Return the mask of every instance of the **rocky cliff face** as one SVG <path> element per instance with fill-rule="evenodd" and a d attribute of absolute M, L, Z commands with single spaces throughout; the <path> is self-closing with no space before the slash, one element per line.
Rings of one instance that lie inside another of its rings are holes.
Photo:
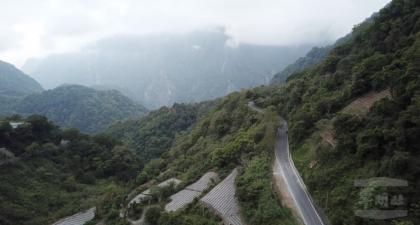
<path fill-rule="evenodd" d="M 273 74 L 279 71 L 305 53 L 309 49 L 305 47 L 287 47 L 261 46 L 246 44 L 234 46 L 230 44 L 230 38 L 221 30 L 213 31 L 200 31 L 184 34 L 171 34 L 140 36 L 121 36 L 99 41 L 85 48 L 79 53 L 56 55 L 41 59 L 28 61 L 23 69 L 37 79 L 47 88 L 53 88 L 64 83 L 71 83 L 92 86 L 113 86 L 122 91 L 133 99 L 143 103 L 147 108 L 154 108 L 164 105 L 169 105 L 175 102 L 185 102 L 205 100 L 221 96 L 236 90 L 266 84 L 271 78 Z"/>

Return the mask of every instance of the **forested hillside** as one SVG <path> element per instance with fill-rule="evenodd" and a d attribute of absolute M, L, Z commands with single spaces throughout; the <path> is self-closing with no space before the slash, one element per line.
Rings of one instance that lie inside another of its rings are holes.
<path fill-rule="evenodd" d="M 287 66 L 280 72 L 274 75 L 270 82 L 272 84 L 278 84 L 282 82 L 285 82 L 290 75 L 301 72 L 314 66 L 324 60 L 327 55 L 329 55 L 332 50 L 340 45 L 345 43 L 351 39 L 352 35 L 351 33 L 339 39 L 333 44 L 322 47 L 315 47 L 310 50 L 305 56 L 298 59 L 293 63 Z M 370 18 L 366 19 L 364 23 L 370 23 L 376 14 L 373 14 Z"/>
<path fill-rule="evenodd" d="M 170 196 L 198 179 L 210 170 L 223 179 L 235 168 L 239 171 L 235 181 L 235 196 L 238 201 L 241 215 L 246 224 L 257 225 L 300 224 L 291 211 L 283 204 L 272 184 L 272 171 L 276 133 L 280 124 L 278 114 L 287 120 L 292 158 L 316 204 L 333 225 L 420 225 L 420 148 L 418 142 L 420 135 L 420 3 L 416 0 L 394 0 L 373 17 L 354 27 L 349 39 L 318 54 L 297 66 L 284 83 L 235 92 L 217 100 L 196 104 L 177 104 L 154 111 L 142 118 L 115 123 L 101 135 L 93 136 L 83 135 L 74 130 L 60 130 L 40 116 L 28 117 L 20 127 L 13 129 L 7 121 L 16 121 L 20 118 L 8 118 L 0 126 L 1 169 L 0 182 L 0 224 L 49 224 L 52 220 L 83 208 L 98 206 L 96 222 L 101 220 L 107 224 L 125 224 L 119 213 L 137 194 L 149 189 L 150 200 L 128 207 L 128 218 L 139 218 L 144 211 L 146 221 L 154 225 L 219 225 L 221 220 L 196 199 L 174 213 L 163 210 Z M 62 120 L 68 123 L 84 125 L 86 130 L 96 128 L 98 118 L 108 121 L 129 117 L 119 111 L 116 117 L 102 113 L 129 105 L 129 112 L 137 112 L 132 104 L 113 92 L 99 92 L 77 86 L 66 86 L 24 99 L 31 108 L 44 111 L 52 117 L 63 114 L 69 119 L 73 113 L 84 120 Z M 366 211 L 371 209 L 386 210 L 401 210 L 408 214 L 400 218 L 378 219 L 364 218 Z M 407 181 L 408 186 L 396 187 L 379 186 L 374 180 L 367 181 L 365 186 L 356 186 L 358 180 L 385 177 Z M 152 186 L 171 178 L 179 179 L 179 186 L 158 187 Z M 75 112 L 60 111 L 47 104 L 52 98 L 55 106 L 71 105 Z M 379 205 L 376 198 L 397 196 L 400 201 Z M 258 114 L 246 105 L 252 100 L 265 111 Z M 102 105 L 96 100 L 102 96 L 112 99 Z M 115 97 L 125 102 L 122 106 L 114 102 Z M 200 195 L 206 194 L 210 190 L 203 190 Z"/>
<path fill-rule="evenodd" d="M 11 113 L 16 102 L 22 97 L 29 94 L 40 92 L 43 90 L 40 84 L 10 64 L 2 61 L 0 61 L 0 115 Z"/>
<path fill-rule="evenodd" d="M 175 177 L 183 181 L 183 185 L 190 184 L 208 171 L 218 172 L 224 178 L 235 167 L 239 168 L 238 183 L 237 197 L 241 206 L 241 212 L 248 223 L 259 225 L 272 225 L 281 223 L 288 224 L 297 224 L 289 210 L 281 205 L 271 185 L 271 160 L 273 156 L 273 148 L 275 140 L 275 131 L 278 124 L 277 116 L 274 112 L 269 110 L 263 115 L 255 112 L 247 106 L 249 98 L 243 93 L 235 93 L 213 102 L 204 108 L 200 107 L 203 112 L 189 128 L 183 132 L 178 132 L 173 139 L 172 144 L 163 147 L 166 151 L 158 159 L 154 159 L 147 163 L 144 168 L 137 176 L 136 184 L 141 186 Z M 188 225 L 195 221 L 194 224 L 217 224 L 218 221 L 204 213 L 199 202 L 194 201 L 187 207 L 174 213 L 164 212 L 163 207 L 168 200 L 168 196 L 172 194 L 177 190 L 168 191 L 164 189 L 158 203 L 159 207 L 152 209 L 154 215 L 153 220 L 157 225 L 172 224 Z M 150 124 L 166 124 L 166 118 L 181 118 L 181 122 L 186 120 L 176 114 L 168 115 L 167 110 L 176 111 L 196 108 L 198 105 L 176 105 L 172 108 L 164 108 L 144 118 L 146 120 L 155 113 L 161 116 L 153 116 L 151 120 L 162 120 L 162 122 L 155 121 Z M 157 132 L 159 126 L 153 125 L 154 136 L 138 135 L 148 140 L 166 136 L 165 131 Z M 148 133 L 139 123 L 139 135 L 143 132 Z M 147 205 L 140 205 L 140 212 L 147 209 Z M 107 221 L 112 224 L 112 220 Z"/>
<path fill-rule="evenodd" d="M 196 104 L 176 104 L 170 108 L 164 107 L 148 115 L 137 121 L 129 121 L 113 125 L 107 131 L 115 137 L 123 138 L 125 144 L 137 150 L 141 156 L 148 160 L 152 158 L 138 175 L 135 182 L 140 188 L 151 183 L 155 183 L 174 177 L 182 180 L 184 185 L 191 183 L 207 172 L 214 171 L 225 177 L 235 167 L 239 167 L 238 188 L 237 196 L 240 203 L 245 220 L 257 225 L 272 225 L 280 223 L 289 224 L 297 224 L 289 210 L 282 206 L 270 184 L 271 180 L 271 159 L 273 155 L 272 149 L 275 139 L 275 130 L 277 126 L 277 115 L 273 112 L 268 112 L 262 116 L 247 107 L 248 100 L 244 93 L 235 93 L 218 100 Z M 136 213 L 146 211 L 146 217 L 153 212 L 153 220 L 157 225 L 172 224 L 186 225 L 190 224 L 205 225 L 218 224 L 218 220 L 204 212 L 199 202 L 195 201 L 185 208 L 174 213 L 164 212 L 164 207 L 170 195 L 175 193 L 176 189 L 162 189 L 158 194 L 160 200 L 158 206 L 148 210 L 147 204 L 136 207 Z M 114 224 L 116 220 L 108 219 L 108 224 Z M 131 211 L 130 216 L 140 217 Z M 119 211 L 118 207 L 109 210 Z"/>
<path fill-rule="evenodd" d="M 415 0 L 395 0 L 386 7 L 370 22 L 361 24 L 355 27 L 351 40 L 333 49 L 323 61 L 312 69 L 291 75 L 288 82 L 284 85 L 254 89 L 252 93 L 255 100 L 262 106 L 274 106 L 280 114 L 286 117 L 290 123 L 289 133 L 292 145 L 292 150 L 296 163 L 317 203 L 326 213 L 333 224 L 418 224 L 420 216 L 418 206 L 420 202 L 418 180 L 420 176 L 420 153 L 418 145 L 418 138 L 420 134 L 419 114 L 420 110 L 420 3 Z M 381 192 L 402 193 L 405 200 L 403 205 L 394 206 L 390 209 L 408 209 L 408 216 L 400 219 L 384 220 L 365 219 L 355 216 L 355 210 L 378 207 L 370 198 Z M 344 108 L 354 100 L 364 96 L 368 93 L 373 93 L 389 89 L 392 95 L 376 102 L 367 113 L 352 113 Z M 375 183 L 370 183 L 367 188 L 354 187 L 354 180 L 373 177 L 388 177 L 407 180 L 409 185 L 399 191 L 391 188 L 375 187 Z"/>
<path fill-rule="evenodd" d="M 282 82 L 285 82 L 290 75 L 297 72 L 300 72 L 320 62 L 326 57 L 333 47 L 331 46 L 327 46 L 323 47 L 315 47 L 310 50 L 304 57 L 301 57 L 292 64 L 289 65 L 280 72 L 275 74 L 269 83 L 274 84 L 278 84 Z"/>
<path fill-rule="evenodd" d="M 332 224 L 361 224 L 412 225 L 420 223 L 418 178 L 420 174 L 420 158 L 417 139 L 420 134 L 419 114 L 420 110 L 419 76 L 420 68 L 420 6 L 418 1 L 394 0 L 374 18 L 355 27 L 350 40 L 333 48 L 326 58 L 313 68 L 293 74 L 285 84 L 274 86 L 256 88 L 245 92 L 233 94 L 221 99 L 208 114 L 194 124 L 189 131 L 175 137 L 172 147 L 158 159 L 150 161 L 136 179 L 138 185 L 154 179 L 162 180 L 175 176 L 189 183 L 211 169 L 225 175 L 233 168 L 239 166 L 240 170 L 237 180 L 237 194 L 241 207 L 241 213 L 249 224 L 263 224 L 294 223 L 288 210 L 280 206 L 270 184 L 275 132 L 278 123 L 276 113 L 288 119 L 292 155 L 297 166 L 316 203 L 326 215 Z M 404 196 L 403 204 L 379 208 L 408 210 L 406 217 L 385 220 L 369 219 L 354 215 L 357 210 L 376 208 L 375 197 L 384 192 L 391 195 L 400 194 Z M 194 209 L 198 202 L 176 213 L 157 212 L 157 224 L 187 224 L 193 218 L 202 218 Z M 409 186 L 397 188 L 375 186 L 375 182 L 368 183 L 367 187 L 355 187 L 355 181 L 376 177 L 386 177 L 406 180 Z M 263 116 L 252 112 L 245 105 L 251 99 L 267 110 Z M 213 224 L 212 219 L 198 224 Z M 364 109 L 348 110 L 360 106 Z"/>
<path fill-rule="evenodd" d="M 90 136 L 82 134 L 75 130 L 62 130 L 43 117 L 37 116 L 31 116 L 25 119 L 15 117 L 2 119 L 0 125 L 0 225 L 40 225 L 51 224 L 60 218 L 94 206 L 106 205 L 109 200 L 115 201 L 114 196 L 124 190 L 125 183 L 134 178 L 142 166 L 135 152 L 119 145 L 117 141 L 107 136 Z M 23 123 L 15 129 L 10 126 L 9 121 L 18 121 Z"/>
<path fill-rule="evenodd" d="M 28 96 L 18 103 L 15 109 L 16 113 L 25 115 L 38 114 L 45 116 L 59 125 L 64 127 L 77 128 L 84 132 L 96 132 L 106 128 L 110 125 L 118 121 L 133 118 L 137 118 L 145 114 L 146 110 L 143 106 L 134 102 L 117 91 L 98 91 L 94 89 L 78 85 L 65 85 L 54 89 L 45 91 L 41 93 Z"/>
<path fill-rule="evenodd" d="M 6 62 L 0 61 L 0 95 L 17 96 L 39 92 L 43 90 L 40 84 L 33 79 L 16 68 L 12 65 Z"/>
<path fill-rule="evenodd" d="M 136 150 L 143 160 L 148 161 L 151 159 L 159 157 L 163 153 L 167 151 L 172 145 L 176 135 L 182 132 L 186 132 L 190 126 L 196 122 L 198 118 L 199 118 L 208 112 L 209 108 L 215 103 L 212 102 L 202 102 L 204 103 L 188 104 L 175 104 L 171 107 L 163 107 L 157 110 L 151 112 L 147 115 L 139 119 L 120 122 L 115 123 L 106 130 L 105 133 L 121 140 L 129 147 Z"/>
<path fill-rule="evenodd" d="M 144 115 L 147 111 L 143 106 L 133 101 L 119 92 L 114 90 L 98 90 L 78 85 L 64 85 L 55 89 L 43 91 L 42 87 L 34 80 L 10 64 L 0 61 L 0 116 L 9 116 L 15 114 L 19 114 L 27 116 L 33 114 L 39 114 L 44 116 L 61 126 L 71 128 L 77 128 L 84 132 L 96 132 L 104 129 L 115 122 L 130 119 L 138 118 Z"/>

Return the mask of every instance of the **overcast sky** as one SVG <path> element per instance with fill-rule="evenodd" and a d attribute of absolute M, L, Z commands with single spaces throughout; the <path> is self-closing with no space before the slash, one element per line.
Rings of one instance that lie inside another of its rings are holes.
<path fill-rule="evenodd" d="M 317 45 L 331 42 L 351 31 L 352 27 L 387 4 L 390 0 L 211 0 L 36 0 L 0 0 L 0 59 L 20 66 L 30 57 L 43 57 L 49 54 L 62 52 L 77 51 L 84 45 L 95 40 L 117 34 L 141 34 L 165 32 L 184 32 L 209 27 L 222 26 L 226 28 L 226 33 L 231 36 L 237 41 L 250 43 L 272 45 L 289 45 L 310 44 Z"/>

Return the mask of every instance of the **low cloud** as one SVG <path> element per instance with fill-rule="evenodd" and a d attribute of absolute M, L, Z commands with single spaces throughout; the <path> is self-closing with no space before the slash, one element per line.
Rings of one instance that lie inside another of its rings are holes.
<path fill-rule="evenodd" d="M 19 42 L 22 40 L 22 36 L 18 33 L 11 29 L 6 28 L 2 27 L 4 28 L 0 28 L 0 52 L 2 52 L 14 49 L 18 47 L 19 46 Z"/>
<path fill-rule="evenodd" d="M 272 45 L 292 45 L 311 44 L 316 45 L 328 43 L 349 32 L 353 26 L 384 6 L 390 0 L 324 0 L 320 1 L 304 0 L 261 0 L 257 1 L 239 0 L 176 0 L 146 0 L 142 1 L 128 0 L 78 0 L 74 1 L 56 0 L 35 1 L 25 0 L 3 0 L 1 4 L 2 19 L 0 23 L 0 27 L 18 27 L 17 33 L 9 32 L 3 32 L 0 36 L 0 59 L 12 62 L 20 66 L 28 57 L 41 57 L 58 52 L 76 51 L 89 42 L 114 35 L 121 34 L 141 34 L 167 32 L 184 32 L 207 27 L 226 27 L 226 33 L 237 42 Z"/>

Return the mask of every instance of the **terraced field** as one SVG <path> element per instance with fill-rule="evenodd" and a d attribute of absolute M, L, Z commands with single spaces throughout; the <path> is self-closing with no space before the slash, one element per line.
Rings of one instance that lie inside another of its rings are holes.
<path fill-rule="evenodd" d="M 240 216 L 240 212 L 238 203 L 235 197 L 235 190 L 236 192 L 235 184 L 235 180 L 238 173 L 237 169 L 234 169 L 228 177 L 227 177 L 214 188 L 206 195 L 199 201 L 203 202 L 201 203 L 212 210 L 221 217 L 226 225 L 245 225 Z"/>
<path fill-rule="evenodd" d="M 204 191 L 209 187 L 213 180 L 217 178 L 217 174 L 213 172 L 209 172 L 205 174 L 199 179 L 199 180 L 192 184 L 186 187 L 186 188 L 175 194 L 170 197 L 171 200 L 172 201 L 165 206 L 165 211 L 170 212 L 172 212 L 182 208 L 192 202 L 195 198 L 199 197 L 202 193 Z"/>
<path fill-rule="evenodd" d="M 183 189 L 179 192 L 175 194 L 170 197 L 171 200 L 172 201 L 165 206 L 165 211 L 170 212 L 172 212 L 182 208 L 192 202 L 193 200 L 201 195 L 201 192 Z"/>
<path fill-rule="evenodd" d="M 82 225 L 91 220 L 95 217 L 95 214 L 96 208 L 92 208 L 82 212 L 78 213 L 69 217 L 62 219 L 51 225 Z"/>

